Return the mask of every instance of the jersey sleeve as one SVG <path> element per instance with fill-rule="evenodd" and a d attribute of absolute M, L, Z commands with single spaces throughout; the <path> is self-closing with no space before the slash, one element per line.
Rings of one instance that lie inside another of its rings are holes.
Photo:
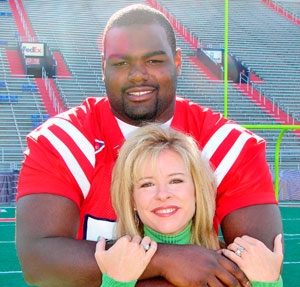
<path fill-rule="evenodd" d="M 79 125 L 75 125 L 65 118 L 61 117 L 54 117 L 27 136 L 27 143 L 28 145 L 19 178 L 17 200 L 21 197 L 30 194 L 36 194 L 45 193 L 59 195 L 69 198 L 79 206 L 89 191 L 90 185 L 90 179 L 93 171 L 94 159 L 94 147 L 84 135 L 81 130 Z"/>
<path fill-rule="evenodd" d="M 252 205 L 263 204 L 278 204 L 275 195 L 274 188 L 270 171 L 269 166 L 266 160 L 266 142 L 261 138 L 247 131 L 242 131 L 240 137 L 245 133 L 249 134 L 249 136 L 239 151 L 238 155 L 234 154 L 234 152 L 228 152 L 224 159 L 231 163 L 230 156 L 234 157 L 234 161 L 223 178 L 218 183 L 218 188 L 216 204 L 216 216 L 219 222 L 228 214 L 234 210 Z M 215 173 L 219 172 L 218 167 Z M 226 169 L 226 165 L 222 167 Z"/>
<path fill-rule="evenodd" d="M 245 129 L 233 121 L 226 119 L 219 113 L 217 113 L 206 107 L 202 107 L 187 100 L 179 99 L 176 104 L 176 110 L 172 125 L 176 129 L 193 136 L 198 143 L 199 148 L 202 152 L 205 158 L 209 160 L 213 169 L 217 184 L 216 210 L 215 225 L 219 225 L 223 218 L 233 211 L 247 206 L 261 204 L 277 204 L 271 175 L 269 166 L 266 160 L 266 143 L 264 139 Z"/>

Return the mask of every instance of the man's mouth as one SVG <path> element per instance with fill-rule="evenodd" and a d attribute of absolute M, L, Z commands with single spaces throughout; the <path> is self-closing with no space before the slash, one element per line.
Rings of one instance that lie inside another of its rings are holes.
<path fill-rule="evenodd" d="M 140 86 L 142 87 L 136 87 L 130 88 L 126 90 L 126 93 L 128 97 L 131 101 L 146 101 L 152 99 L 155 95 L 155 93 L 156 89 L 152 87 L 144 87 Z"/>
<path fill-rule="evenodd" d="M 142 91 L 132 92 L 128 93 L 128 95 L 133 96 L 138 96 L 139 97 L 153 92 L 153 90 L 150 90 L 146 91 Z"/>

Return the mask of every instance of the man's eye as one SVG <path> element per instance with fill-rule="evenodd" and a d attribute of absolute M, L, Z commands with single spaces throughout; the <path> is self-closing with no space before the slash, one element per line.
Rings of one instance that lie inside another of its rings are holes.
<path fill-rule="evenodd" d="M 163 63 L 163 61 L 162 60 L 152 59 L 148 61 L 150 62 L 148 63 L 152 64 L 156 64 Z"/>
<path fill-rule="evenodd" d="M 127 62 L 125 61 L 121 61 L 123 62 L 117 62 L 112 65 L 118 67 L 119 66 L 123 66 L 127 64 Z"/>

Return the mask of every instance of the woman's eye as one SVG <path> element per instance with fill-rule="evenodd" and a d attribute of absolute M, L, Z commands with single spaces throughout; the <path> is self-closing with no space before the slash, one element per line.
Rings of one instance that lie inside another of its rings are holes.
<path fill-rule="evenodd" d="M 140 188 L 146 188 L 154 185 L 152 184 L 154 183 L 149 182 L 147 182 L 142 184 L 141 183 Z"/>
<path fill-rule="evenodd" d="M 172 179 L 171 182 L 172 184 L 176 184 L 181 183 L 184 181 L 181 179 Z"/>

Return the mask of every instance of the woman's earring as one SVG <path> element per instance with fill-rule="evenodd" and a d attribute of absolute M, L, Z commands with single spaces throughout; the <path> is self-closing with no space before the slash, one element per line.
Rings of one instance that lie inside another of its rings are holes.
<path fill-rule="evenodd" d="M 134 214 L 134 220 L 137 227 L 139 227 L 140 223 L 139 217 L 137 211 L 135 211 Z"/>

